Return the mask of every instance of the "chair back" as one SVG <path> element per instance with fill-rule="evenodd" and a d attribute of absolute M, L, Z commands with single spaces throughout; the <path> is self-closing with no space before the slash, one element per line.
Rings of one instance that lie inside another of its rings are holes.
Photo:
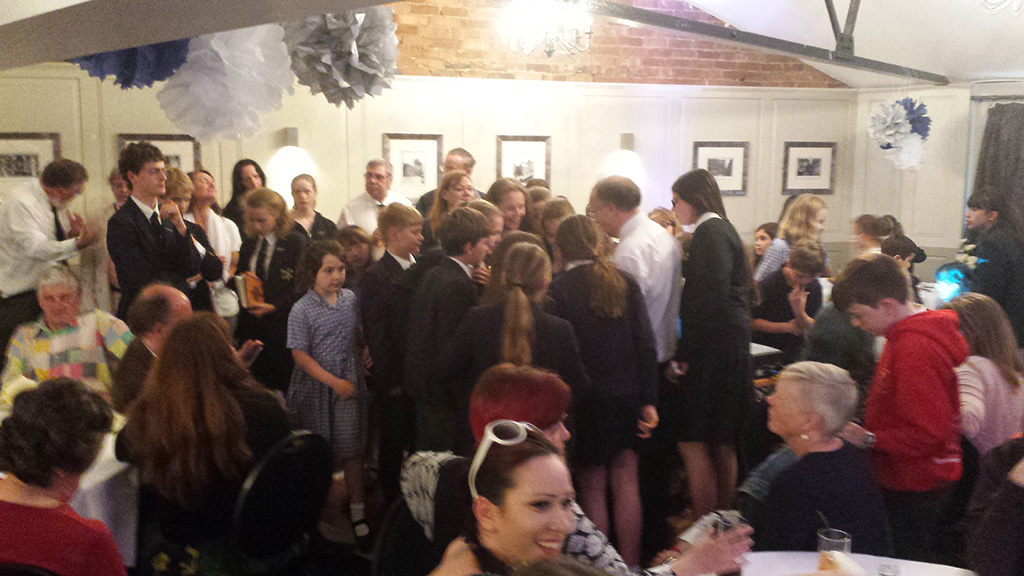
<path fill-rule="evenodd" d="M 436 567 L 440 560 L 434 552 L 434 546 L 426 537 L 422 528 L 415 520 L 404 498 L 399 496 L 389 510 L 382 526 L 374 555 L 372 576 L 426 576 Z"/>
<path fill-rule="evenodd" d="M 0 563 L 0 576 L 57 576 L 55 573 L 40 567 L 31 565 L 10 563 Z"/>
<path fill-rule="evenodd" d="M 304 540 L 316 526 L 329 491 L 333 473 L 332 453 L 329 443 L 322 437 L 309 432 L 295 432 L 283 439 L 266 454 L 249 475 L 242 487 L 236 504 L 231 533 L 232 550 L 255 559 L 270 558 Z"/>

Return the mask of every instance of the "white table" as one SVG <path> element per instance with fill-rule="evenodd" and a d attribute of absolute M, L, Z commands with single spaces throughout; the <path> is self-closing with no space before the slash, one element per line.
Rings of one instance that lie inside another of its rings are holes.
<path fill-rule="evenodd" d="M 102 521 L 109 529 L 126 565 L 130 567 L 135 566 L 139 502 L 139 482 L 136 470 L 124 463 L 117 461 L 114 452 L 115 434 L 107 434 L 99 455 L 94 463 L 82 476 L 79 488 L 69 505 L 81 516 Z"/>
<path fill-rule="evenodd" d="M 796 576 L 813 572 L 818 569 L 818 552 L 755 552 L 745 555 L 749 563 L 743 567 L 742 576 Z M 974 572 L 954 567 L 858 554 L 850 555 L 866 572 L 868 576 L 877 576 L 879 566 L 888 565 L 897 565 L 899 576 L 975 576 Z"/>

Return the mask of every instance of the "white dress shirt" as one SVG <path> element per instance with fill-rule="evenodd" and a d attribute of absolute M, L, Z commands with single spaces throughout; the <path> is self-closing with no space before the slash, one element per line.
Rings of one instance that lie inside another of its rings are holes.
<path fill-rule="evenodd" d="M 233 253 L 240 251 L 241 239 L 237 226 L 234 222 L 215 213 L 210 210 L 205 229 L 210 245 L 217 256 L 223 258 L 225 262 L 223 273 L 223 281 L 230 281 L 230 271 L 229 266 Z M 195 223 L 195 216 L 191 213 L 185 213 L 184 218 L 189 221 Z"/>
<path fill-rule="evenodd" d="M 679 247 L 672 235 L 661 226 L 638 212 L 622 226 L 619 242 L 612 259 L 617 267 L 633 276 L 641 289 L 656 342 L 658 361 L 664 362 L 672 358 L 677 344 L 677 323 L 681 290 L 681 256 Z"/>
<path fill-rule="evenodd" d="M 258 276 L 264 277 L 269 269 L 270 262 L 274 254 L 274 250 L 276 245 L 276 234 L 273 232 L 264 237 L 258 237 L 252 254 L 250 258 L 249 266 L 249 270 Z M 267 243 L 267 247 L 264 265 L 264 270 L 257 271 L 257 264 L 259 256 L 261 244 L 264 239 Z"/>
<path fill-rule="evenodd" d="M 381 202 L 374 200 L 368 193 L 364 192 L 350 201 L 342 211 L 338 221 L 338 227 L 351 226 L 357 226 L 371 235 L 377 228 L 377 221 L 380 210 L 393 203 L 397 203 L 412 206 L 412 202 L 404 196 L 389 190 Z"/>
<path fill-rule="evenodd" d="M 389 251 L 388 252 L 399 264 L 403 271 L 407 270 L 412 267 L 415 263 L 415 257 L 411 253 L 408 259 L 404 259 L 400 257 Z"/>
<path fill-rule="evenodd" d="M 69 238 L 63 241 L 57 241 L 52 206 L 40 183 L 38 179 L 16 188 L 10 192 L 0 208 L 0 296 L 7 297 L 34 290 L 40 276 L 51 264 L 69 259 L 76 254 L 75 239 Z M 70 221 L 66 208 L 58 211 L 65 234 L 70 231 Z"/>

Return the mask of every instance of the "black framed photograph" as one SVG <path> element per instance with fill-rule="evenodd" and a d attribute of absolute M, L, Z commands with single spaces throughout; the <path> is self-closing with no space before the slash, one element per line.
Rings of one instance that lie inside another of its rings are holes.
<path fill-rule="evenodd" d="M 382 156 L 392 164 L 393 170 L 392 190 L 409 198 L 414 199 L 426 192 L 437 188 L 443 171 L 443 136 L 439 134 L 420 134 L 384 133 L 382 139 Z"/>
<path fill-rule="evenodd" d="M 714 177 L 723 195 L 728 196 L 743 196 L 747 194 L 748 156 L 749 142 L 737 142 L 695 141 L 693 148 L 693 169 L 705 169 Z"/>
<path fill-rule="evenodd" d="M 145 141 L 159 148 L 166 158 L 165 164 L 168 168 L 173 167 L 188 172 L 202 169 L 200 143 L 194 138 L 188 135 L 174 134 L 130 134 L 124 133 L 117 136 L 119 154 L 128 144 Z"/>
<path fill-rule="evenodd" d="M 0 203 L 11 190 L 25 183 L 38 179 L 46 165 L 61 157 L 61 135 L 56 133 L 0 132 Z"/>
<path fill-rule="evenodd" d="M 790 195 L 806 193 L 819 194 L 833 194 L 835 187 L 835 168 L 837 144 L 833 142 L 785 142 L 785 149 L 783 171 L 783 195 Z"/>
<path fill-rule="evenodd" d="M 512 178 L 524 185 L 530 179 L 539 178 L 551 182 L 551 136 L 520 136 L 498 135 L 497 140 L 497 178 Z"/>

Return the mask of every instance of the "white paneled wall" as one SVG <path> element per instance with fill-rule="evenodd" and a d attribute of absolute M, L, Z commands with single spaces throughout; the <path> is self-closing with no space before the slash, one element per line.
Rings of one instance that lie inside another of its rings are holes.
<path fill-rule="evenodd" d="M 265 167 L 281 145 L 281 128 L 298 127 L 300 146 L 309 152 L 320 187 L 319 210 L 334 219 L 348 199 L 361 192 L 363 167 L 368 159 L 382 155 L 382 133 L 443 133 L 445 150 L 458 146 L 471 150 L 478 161 L 474 175 L 477 188 L 486 189 L 496 176 L 496 135 L 551 135 L 553 192 L 568 196 L 578 210 L 583 209 L 604 157 L 620 147 L 620 134 L 630 133 L 647 172 L 644 208 L 668 205 L 672 180 L 691 168 L 693 141 L 749 141 L 748 195 L 725 199 L 729 215 L 746 239 L 759 223 L 776 219 L 785 197 L 781 193 L 785 141 L 821 141 L 838 143 L 836 194 L 825 198 L 830 212 L 825 239 L 831 247 L 848 241 L 852 219 L 861 212 L 893 213 L 906 224 L 908 233 L 924 247 L 953 248 L 959 236 L 967 165 L 969 90 L 965 88 L 924 89 L 908 94 L 926 100 L 934 124 L 923 167 L 917 172 L 897 172 L 866 135 L 871 105 L 883 100 L 902 97 L 907 93 L 835 90 L 719 88 L 692 86 L 621 85 L 420 77 L 401 77 L 381 97 L 364 99 L 352 111 L 336 108 L 298 85 L 294 96 L 286 96 L 282 109 L 264 115 L 262 130 L 250 139 L 202 142 L 202 162 L 216 177 L 223 197 L 230 193 L 230 169 L 239 158 L 252 157 Z M 97 211 L 110 200 L 104 177 L 115 162 L 117 133 L 176 133 L 158 105 L 155 89 L 124 91 L 109 82 L 101 83 L 68 64 L 54 64 L 0 73 L 0 131 L 61 132 L 65 156 L 84 162 L 92 175 L 81 209 Z"/>

